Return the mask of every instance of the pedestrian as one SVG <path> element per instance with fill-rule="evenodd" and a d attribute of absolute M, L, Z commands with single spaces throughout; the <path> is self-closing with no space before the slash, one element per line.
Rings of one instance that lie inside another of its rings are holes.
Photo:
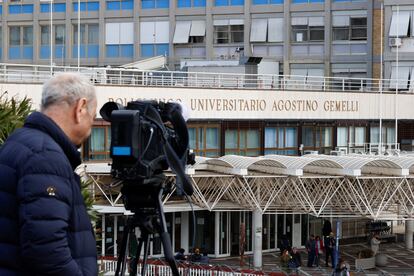
<path fill-rule="evenodd" d="M 181 248 L 180 248 L 175 256 L 174 255 L 175 260 L 180 261 L 185 261 L 186 259 L 185 253 L 185 249 Z"/>
<path fill-rule="evenodd" d="M 370 242 L 372 253 L 373 251 L 373 256 L 375 256 L 379 250 L 379 246 L 381 242 L 378 235 L 376 233 L 372 238 Z"/>
<path fill-rule="evenodd" d="M 316 267 L 319 267 L 320 261 L 320 257 L 322 256 L 323 252 L 323 247 L 324 249 L 323 243 L 319 235 L 315 237 L 316 248 L 315 253 L 316 251 L 315 259 L 315 263 Z"/>
<path fill-rule="evenodd" d="M 302 266 L 301 257 L 300 252 L 296 249 L 298 248 L 294 247 L 292 249 L 291 256 L 293 261 L 295 265 L 295 268 L 298 268 Z"/>
<path fill-rule="evenodd" d="M 199 263 L 201 261 L 202 257 L 201 253 L 200 255 L 200 250 L 199 248 L 195 248 L 194 252 L 191 256 L 191 262 Z"/>
<path fill-rule="evenodd" d="M 334 276 L 350 276 L 349 269 L 350 271 L 350 266 L 347 262 L 340 260 L 338 265 L 337 266 L 333 271 L 331 275 Z"/>
<path fill-rule="evenodd" d="M 308 260 L 307 265 L 308 267 L 312 267 L 315 261 L 316 253 L 316 245 L 315 236 L 313 235 L 312 234 L 306 243 L 306 247 L 308 254 Z"/>
<path fill-rule="evenodd" d="M 6 141 L 0 150 L 0 224 L 1 231 L 0 240 L 0 275 L 72 275 L 97 276 L 97 260 L 96 243 L 90 219 L 86 209 L 80 188 L 80 178 L 74 171 L 81 163 L 80 153 L 78 149 L 91 133 L 91 128 L 95 118 L 97 101 L 94 87 L 77 73 L 62 73 L 52 78 L 43 85 L 40 112 L 34 112 L 26 119 L 22 128 L 16 130 Z"/>
<path fill-rule="evenodd" d="M 333 253 L 334 253 L 335 244 L 335 240 L 333 232 L 330 232 L 329 236 L 326 238 L 326 242 L 324 245 L 325 251 L 325 255 L 326 267 L 330 266 L 329 265 L 329 257 L 331 257 L 331 261 L 332 267 L 333 269 L 335 266 Z"/>

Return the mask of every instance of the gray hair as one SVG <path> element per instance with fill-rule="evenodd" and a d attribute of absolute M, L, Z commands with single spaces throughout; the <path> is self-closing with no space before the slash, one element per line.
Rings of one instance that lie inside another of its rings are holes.
<path fill-rule="evenodd" d="M 88 80 L 77 73 L 70 73 L 67 72 L 56 75 L 49 80 L 43 85 L 41 103 L 41 111 L 46 110 L 49 106 L 63 104 L 61 103 L 66 103 L 70 106 L 74 104 L 77 101 L 82 98 L 86 98 L 89 100 L 96 100 L 95 88 Z"/>

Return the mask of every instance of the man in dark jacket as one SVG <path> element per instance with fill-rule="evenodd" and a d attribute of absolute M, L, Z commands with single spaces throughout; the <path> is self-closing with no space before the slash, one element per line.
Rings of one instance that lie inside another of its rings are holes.
<path fill-rule="evenodd" d="M 41 112 L 34 112 L 27 118 L 23 127 L 15 131 L 7 140 L 0 150 L 0 276 L 45 275 L 74 276 L 97 276 L 97 266 L 96 245 L 92 227 L 81 194 L 79 176 L 73 172 L 81 162 L 80 154 L 77 148 L 90 134 L 96 111 L 97 102 L 94 87 L 86 80 L 76 74 L 64 73 L 53 78 L 44 84 L 42 93 Z"/>

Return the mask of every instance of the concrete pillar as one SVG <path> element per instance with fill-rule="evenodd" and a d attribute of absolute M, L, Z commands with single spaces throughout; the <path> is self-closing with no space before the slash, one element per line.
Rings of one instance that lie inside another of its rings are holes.
<path fill-rule="evenodd" d="M 255 209 L 252 214 L 253 216 L 253 235 L 254 239 L 253 248 L 253 265 L 255 269 L 261 269 L 262 267 L 262 222 L 263 222 L 261 210 Z"/>
<path fill-rule="evenodd" d="M 405 223 L 405 241 L 406 249 L 413 249 L 413 243 L 414 225 L 414 220 L 407 220 Z"/>
<path fill-rule="evenodd" d="M 189 212 L 181 212 L 181 248 L 185 249 L 185 252 L 189 252 Z"/>

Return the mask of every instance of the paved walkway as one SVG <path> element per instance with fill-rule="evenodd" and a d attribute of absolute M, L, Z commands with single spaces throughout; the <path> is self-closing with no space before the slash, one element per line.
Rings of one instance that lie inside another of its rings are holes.
<path fill-rule="evenodd" d="M 340 246 L 340 257 L 351 265 L 351 274 L 356 276 L 365 275 L 373 276 L 376 275 L 395 275 L 414 276 L 414 250 L 409 250 L 405 249 L 404 243 L 385 243 L 381 244 L 379 253 L 385 254 L 388 258 L 388 262 L 387 266 L 368 270 L 360 272 L 355 271 L 355 261 L 358 251 L 370 248 L 368 244 L 360 243 L 356 244 L 344 245 Z M 333 269 L 325 266 L 324 256 L 322 256 L 320 263 L 321 267 L 317 268 L 306 268 L 307 256 L 304 249 L 301 253 L 303 267 L 300 268 L 297 274 L 302 275 L 313 275 L 317 276 L 324 275 L 331 275 Z M 278 272 L 282 271 L 280 265 L 279 252 L 274 252 L 272 253 L 265 253 L 263 256 L 263 269 L 267 272 Z M 211 259 L 209 263 L 216 264 L 224 264 L 233 267 L 239 267 L 240 259 L 236 257 L 232 257 L 228 258 Z M 250 256 L 249 261 L 252 262 L 252 257 Z M 289 273 L 292 275 L 297 275 L 294 273 Z M 248 268 L 247 264 L 244 268 Z"/>

